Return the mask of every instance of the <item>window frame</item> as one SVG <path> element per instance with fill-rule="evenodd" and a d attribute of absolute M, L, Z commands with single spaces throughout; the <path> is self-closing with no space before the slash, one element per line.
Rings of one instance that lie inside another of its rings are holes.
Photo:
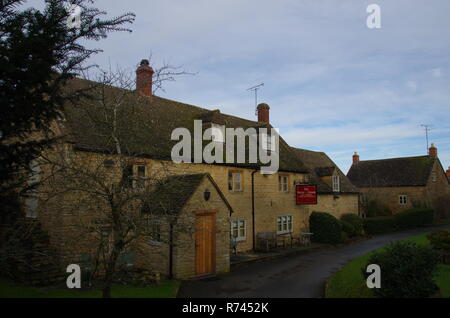
<path fill-rule="evenodd" d="M 399 205 L 400 205 L 404 206 L 408 204 L 408 195 L 404 194 L 400 194 L 399 197 Z"/>
<path fill-rule="evenodd" d="M 243 192 L 243 172 L 240 170 L 231 170 L 229 171 L 228 172 L 228 190 L 231 192 Z M 239 183 L 237 183 L 235 177 L 237 175 L 239 175 Z M 236 184 L 239 184 L 239 188 L 236 187 Z M 230 181 L 230 177 L 231 175 L 231 179 Z M 231 188 L 230 187 L 231 184 Z"/>
<path fill-rule="evenodd" d="M 287 193 L 290 191 L 290 187 L 289 185 L 290 181 L 289 181 L 290 179 L 288 174 L 278 174 L 278 191 L 280 192 Z M 283 182 L 284 181 L 286 182 Z"/>
<path fill-rule="evenodd" d="M 150 242 L 152 243 L 161 244 L 162 242 L 161 236 L 162 231 L 161 230 L 162 222 L 159 220 L 155 220 L 148 216 L 147 218 L 146 216 L 145 228 L 145 232 L 148 236 L 150 238 Z"/>
<path fill-rule="evenodd" d="M 143 190 L 147 187 L 148 173 L 148 166 L 144 163 L 134 163 L 128 165 L 127 169 L 131 168 L 131 175 L 128 176 L 129 180 L 129 187 L 134 190 Z M 139 176 L 139 169 L 140 167 L 144 167 L 144 174 L 143 176 Z"/>
<path fill-rule="evenodd" d="M 238 219 L 234 219 L 230 221 L 230 229 L 231 237 L 235 239 L 237 241 L 245 241 L 247 238 L 247 223 L 245 218 L 240 218 Z M 236 227 L 237 232 L 237 236 L 234 236 L 235 226 L 234 226 L 236 223 L 237 229 Z M 241 230 L 243 230 L 244 234 L 245 235 L 241 235 Z M 242 224 L 242 228 L 241 226 Z"/>
<path fill-rule="evenodd" d="M 287 214 L 285 215 L 277 215 L 276 218 L 276 224 L 277 234 L 284 234 L 293 233 L 293 215 L 291 214 Z M 280 231 L 279 226 L 281 224 L 281 229 Z M 284 217 L 285 221 L 284 223 L 283 219 Z M 290 227 L 289 229 L 289 225 L 290 223 Z"/>
<path fill-rule="evenodd" d="M 332 174 L 332 188 L 333 192 L 340 192 L 340 176 L 338 174 L 334 174 L 333 176 Z"/>

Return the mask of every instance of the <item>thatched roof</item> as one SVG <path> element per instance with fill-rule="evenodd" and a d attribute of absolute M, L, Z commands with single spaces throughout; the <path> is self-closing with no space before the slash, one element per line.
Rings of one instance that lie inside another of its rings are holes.
<path fill-rule="evenodd" d="M 431 173 L 433 165 L 437 159 L 427 156 L 417 156 L 415 157 L 408 157 L 388 159 L 360 161 L 352 165 L 347 175 L 354 185 L 361 187 L 387 187 L 410 186 L 425 186 Z"/>
<path fill-rule="evenodd" d="M 319 152 L 296 148 L 291 148 L 298 158 L 308 169 L 313 183 L 317 184 L 318 193 L 333 193 L 332 185 L 323 181 L 321 177 L 333 175 L 336 171 L 340 178 L 340 193 L 358 193 L 358 190 L 342 172 L 334 162 L 323 152 Z"/>

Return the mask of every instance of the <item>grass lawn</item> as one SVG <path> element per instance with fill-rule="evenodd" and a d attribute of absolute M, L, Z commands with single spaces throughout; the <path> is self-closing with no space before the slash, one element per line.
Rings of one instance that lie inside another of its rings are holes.
<path fill-rule="evenodd" d="M 18 285 L 10 280 L 1 278 L 0 281 L 0 298 L 100 298 L 102 294 L 100 290 L 79 290 L 71 289 L 37 288 Z M 159 286 L 144 287 L 140 287 L 117 285 L 113 286 L 112 291 L 112 298 L 171 298 L 175 297 L 180 283 L 179 281 L 169 280 L 161 282 Z"/>
<path fill-rule="evenodd" d="M 361 271 L 367 263 L 372 252 L 361 256 L 352 260 L 348 263 L 339 271 L 329 278 L 326 285 L 325 296 L 327 298 L 373 298 L 375 297 L 371 289 L 367 288 L 366 284 Z M 450 265 L 444 265 L 442 264 L 438 266 L 435 278 L 436 283 L 440 290 L 442 297 L 450 298 Z M 425 234 L 424 234 L 404 240 L 414 242 L 418 244 L 429 244 Z"/>

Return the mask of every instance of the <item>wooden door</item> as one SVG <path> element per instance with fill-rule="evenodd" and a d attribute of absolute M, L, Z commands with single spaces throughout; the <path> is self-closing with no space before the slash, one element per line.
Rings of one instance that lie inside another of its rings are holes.
<path fill-rule="evenodd" d="M 196 233 L 195 237 L 196 259 L 195 265 L 196 269 L 196 275 L 198 276 L 211 274 L 215 272 L 215 214 L 196 214 Z"/>

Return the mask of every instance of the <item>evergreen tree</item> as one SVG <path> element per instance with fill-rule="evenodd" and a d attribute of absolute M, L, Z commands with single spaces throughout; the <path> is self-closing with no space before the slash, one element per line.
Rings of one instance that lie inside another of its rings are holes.
<path fill-rule="evenodd" d="M 46 0 L 44 9 L 25 8 L 25 0 L 0 0 L 0 104 L 2 112 L 0 116 L 0 191 L 3 195 L 23 183 L 24 178 L 19 178 L 29 167 L 31 161 L 39 155 L 43 148 L 49 145 L 53 140 L 48 133 L 52 121 L 59 118 L 61 109 L 66 101 L 82 95 L 86 96 L 88 92 L 71 90 L 70 95 L 64 88 L 67 81 L 91 67 L 88 63 L 89 58 L 102 50 L 95 48 L 87 48 L 86 43 L 88 39 L 96 41 L 106 38 L 110 32 L 121 31 L 131 32 L 126 26 L 134 21 L 134 13 L 126 13 L 114 18 L 103 18 L 107 13 L 95 8 L 92 0 Z M 81 10 L 79 27 L 70 9 L 71 3 Z M 30 135 L 39 137 L 30 140 Z"/>

